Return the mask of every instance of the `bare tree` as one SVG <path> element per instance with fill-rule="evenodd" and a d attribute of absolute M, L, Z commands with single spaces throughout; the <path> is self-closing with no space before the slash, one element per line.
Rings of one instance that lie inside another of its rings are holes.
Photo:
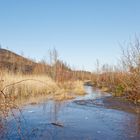
<path fill-rule="evenodd" d="M 50 58 L 51 72 L 51 76 L 56 82 L 57 70 L 56 67 L 57 69 L 57 64 L 56 66 L 58 59 L 58 53 L 56 49 L 54 47 L 54 49 L 49 51 Z"/>
<path fill-rule="evenodd" d="M 133 72 L 135 71 L 140 72 L 140 40 L 136 37 L 134 42 L 132 43 L 133 42 L 129 43 L 129 44 L 127 48 L 127 49 L 122 48 L 122 63 L 126 68 L 128 71 Z"/>

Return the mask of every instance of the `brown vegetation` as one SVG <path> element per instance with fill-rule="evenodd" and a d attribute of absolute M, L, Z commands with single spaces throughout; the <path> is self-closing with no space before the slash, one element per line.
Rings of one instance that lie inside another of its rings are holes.
<path fill-rule="evenodd" d="M 123 96 L 127 99 L 135 103 L 140 103 L 140 44 L 139 39 L 135 38 L 137 39 L 133 42 L 135 43 L 130 43 L 127 49 L 122 49 L 122 56 L 119 65 L 115 66 L 103 65 L 100 69 L 100 71 L 97 67 L 98 71 L 98 72 L 94 74 L 94 78 L 93 81 L 97 87 L 101 88 L 103 91 L 107 91 L 112 92 L 113 95 L 116 96 Z"/>

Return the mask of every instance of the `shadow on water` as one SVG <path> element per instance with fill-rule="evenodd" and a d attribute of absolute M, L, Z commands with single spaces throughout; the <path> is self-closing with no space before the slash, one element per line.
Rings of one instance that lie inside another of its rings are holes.
<path fill-rule="evenodd" d="M 25 140 L 27 139 L 32 140 L 66 140 L 64 139 L 73 140 L 102 140 L 100 139 L 109 140 L 121 140 L 128 139 L 126 140 L 132 139 L 136 140 L 140 139 L 140 115 L 126 112 L 124 111 L 112 109 L 108 109 L 103 106 L 99 106 L 94 104 L 92 106 L 92 100 L 96 100 L 100 101 L 100 99 L 110 95 L 106 93 L 101 92 L 89 86 L 86 86 L 87 95 L 82 97 L 78 97 L 75 99 L 70 101 L 60 102 L 49 100 L 50 101 L 45 101 L 41 103 L 33 105 L 28 105 L 21 108 L 22 112 L 22 117 L 19 112 L 14 112 L 20 123 L 20 128 Z M 5 140 L 9 139 L 10 140 L 19 140 L 22 138 L 18 135 L 18 131 L 16 124 L 16 120 L 9 116 L 7 119 L 6 129 L 2 128 L 1 134 L 1 138 Z M 53 124 L 60 124 L 64 126 L 62 127 Z M 83 101 L 83 104 L 79 104 L 80 101 Z"/>

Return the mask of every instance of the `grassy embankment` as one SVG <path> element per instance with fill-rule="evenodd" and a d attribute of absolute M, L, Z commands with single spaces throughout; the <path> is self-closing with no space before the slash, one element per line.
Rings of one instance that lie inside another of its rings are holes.
<path fill-rule="evenodd" d="M 59 83 L 59 84 L 54 81 L 49 77 L 45 75 L 29 75 L 15 74 L 3 72 L 1 75 L 0 84 L 0 88 L 5 94 L 6 95 L 10 97 L 10 96 L 16 99 L 18 99 L 17 101 L 21 103 L 24 101 L 22 100 L 30 99 L 31 102 L 35 102 L 37 101 L 39 96 L 43 96 L 43 99 L 46 95 L 46 98 L 57 100 L 61 100 L 70 99 L 76 97 L 76 95 L 82 95 L 85 93 L 83 85 L 84 84 L 80 81 L 76 81 L 72 82 L 70 81 L 62 83 Z"/>

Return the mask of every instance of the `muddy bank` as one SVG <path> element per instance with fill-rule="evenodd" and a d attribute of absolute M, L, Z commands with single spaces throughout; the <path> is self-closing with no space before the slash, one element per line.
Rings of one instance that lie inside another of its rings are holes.
<path fill-rule="evenodd" d="M 122 98 L 124 97 L 106 97 L 108 98 L 104 98 L 103 101 L 104 106 L 108 108 L 116 109 L 132 113 L 135 113 L 140 114 L 140 105 L 137 105 L 124 99 Z"/>
<path fill-rule="evenodd" d="M 73 102 L 80 105 L 92 106 L 90 107 L 94 106 L 103 107 L 110 109 L 113 109 L 120 110 L 125 112 L 132 113 L 140 114 L 140 105 L 137 105 L 124 99 L 121 97 L 116 97 L 108 96 L 110 97 L 105 97 L 97 99 L 81 100 L 77 100 Z"/>

